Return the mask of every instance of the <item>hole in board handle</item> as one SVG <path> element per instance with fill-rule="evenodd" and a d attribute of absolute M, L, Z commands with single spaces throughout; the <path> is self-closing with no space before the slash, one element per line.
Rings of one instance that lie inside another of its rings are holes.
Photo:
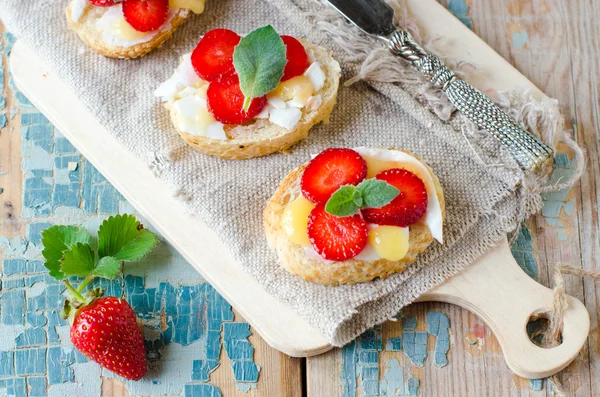
<path fill-rule="evenodd" d="M 531 342 L 537 346 L 547 349 L 556 347 L 562 344 L 562 333 L 559 334 L 558 341 L 553 341 L 550 332 L 550 320 L 552 313 L 551 311 L 544 310 L 540 310 L 535 312 L 530 316 L 526 326 L 526 332 Z"/>

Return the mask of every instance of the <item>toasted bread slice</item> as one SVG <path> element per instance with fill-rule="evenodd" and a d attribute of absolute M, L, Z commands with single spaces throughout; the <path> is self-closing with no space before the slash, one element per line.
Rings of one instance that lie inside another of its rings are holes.
<path fill-rule="evenodd" d="M 321 122 L 327 123 L 336 101 L 341 71 L 339 64 L 332 56 L 330 51 L 305 41 L 300 40 L 308 52 L 313 54 L 314 60 L 318 61 L 326 77 L 324 85 L 315 95 L 320 95 L 323 103 L 315 109 L 302 108 L 302 117 L 294 128 L 290 130 L 272 123 L 267 119 L 255 119 L 249 123 L 238 125 L 225 125 L 224 129 L 228 139 L 224 140 L 212 139 L 208 137 L 189 134 L 178 129 L 173 108 L 168 102 L 165 106 L 170 110 L 173 123 L 181 136 L 192 148 L 206 154 L 226 159 L 247 159 L 267 155 L 279 151 L 284 151 L 297 142 L 307 137 L 311 127 Z"/>
<path fill-rule="evenodd" d="M 264 221 L 266 236 L 270 247 L 276 250 L 281 266 L 293 274 L 311 282 L 335 286 L 342 284 L 352 284 L 370 281 L 378 277 L 385 278 L 394 273 L 403 271 L 406 265 L 415 261 L 417 255 L 426 250 L 433 240 L 432 235 L 427 225 L 419 223 L 409 226 L 409 249 L 405 257 L 397 262 L 384 259 L 372 261 L 362 261 L 354 259 L 341 262 L 334 262 L 307 255 L 305 246 L 290 242 L 281 227 L 281 218 L 287 205 L 301 195 L 300 182 L 304 170 L 308 162 L 288 174 L 275 193 L 268 202 L 264 211 Z M 432 177 L 442 212 L 442 217 L 445 217 L 445 205 L 442 187 L 430 167 L 419 159 L 426 166 Z M 409 154 L 418 159 L 415 155 L 406 151 L 402 151 Z"/>
<path fill-rule="evenodd" d="M 107 57 L 114 58 L 127 58 L 131 59 L 141 57 L 147 54 L 156 48 L 160 47 L 177 29 L 187 18 L 192 13 L 188 10 L 184 9 L 177 9 L 171 12 L 169 20 L 164 24 L 150 40 L 141 43 L 126 47 L 107 42 L 103 37 L 103 31 L 97 28 L 96 24 L 101 17 L 106 13 L 109 7 L 102 7 L 89 5 L 76 23 L 73 19 L 72 14 L 75 0 L 73 0 L 66 9 L 66 17 L 69 28 L 77 33 L 81 40 L 96 52 Z"/>

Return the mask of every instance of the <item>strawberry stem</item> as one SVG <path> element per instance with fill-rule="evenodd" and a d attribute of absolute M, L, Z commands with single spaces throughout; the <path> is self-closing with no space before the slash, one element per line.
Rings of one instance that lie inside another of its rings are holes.
<path fill-rule="evenodd" d="M 85 302 L 85 298 L 79 292 L 73 288 L 71 284 L 66 280 L 63 280 L 66 287 L 71 293 L 75 299 L 81 303 L 83 303 Z"/>
<path fill-rule="evenodd" d="M 77 292 L 80 293 L 85 289 L 85 287 L 95 279 L 95 276 L 88 276 L 88 278 L 87 276 L 78 288 L 77 287 Z"/>

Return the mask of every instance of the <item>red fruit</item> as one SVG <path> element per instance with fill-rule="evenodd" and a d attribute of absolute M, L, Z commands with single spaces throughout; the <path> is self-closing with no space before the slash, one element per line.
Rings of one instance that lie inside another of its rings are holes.
<path fill-rule="evenodd" d="M 356 185 L 366 178 L 367 172 L 367 165 L 364 159 L 355 151 L 351 149 L 341 148 L 331 148 L 323 151 L 309 162 L 302 176 L 301 183 L 301 189 L 303 194 L 306 198 L 314 203 L 325 203 L 334 192 L 344 185 Z"/>
<path fill-rule="evenodd" d="M 243 107 L 245 97 L 240 88 L 238 76 L 235 73 L 210 83 L 207 92 L 207 105 L 210 112 L 219 122 L 226 124 L 241 124 L 251 120 L 262 111 L 265 106 L 267 101 L 266 96 L 253 99 L 248 110 L 244 112 Z"/>
<path fill-rule="evenodd" d="M 96 300 L 79 311 L 75 317 L 73 325 L 71 326 L 70 335 L 73 345 L 87 357 L 113 372 L 128 379 L 138 380 L 144 376 L 147 370 L 143 335 L 136 323 L 136 316 L 132 308 L 125 300 L 114 297 L 104 297 Z"/>
<path fill-rule="evenodd" d="M 308 56 L 302 44 L 295 38 L 291 36 L 283 35 L 281 37 L 286 47 L 286 57 L 287 61 L 281 81 L 284 81 L 303 74 L 307 70 L 310 65 Z"/>
<path fill-rule="evenodd" d="M 123 0 L 89 0 L 91 4 L 92 4 L 96 6 L 100 6 L 105 7 L 114 5 L 122 1 Z"/>
<path fill-rule="evenodd" d="M 168 14 L 169 6 L 168 0 L 124 0 L 122 7 L 125 20 L 137 31 L 144 32 L 154 31 L 158 29 L 166 22 Z"/>
<path fill-rule="evenodd" d="M 376 179 L 383 180 L 399 189 L 400 194 L 387 205 L 381 208 L 368 208 L 362 210 L 363 216 L 367 222 L 382 225 L 390 225 L 404 227 L 411 225 L 419 221 L 425 213 L 428 205 L 428 200 L 426 188 L 422 180 L 413 173 L 404 169 L 394 168 L 382 172 L 377 175 Z"/>
<path fill-rule="evenodd" d="M 317 253 L 325 259 L 335 261 L 344 261 L 352 258 L 359 254 L 367 244 L 368 234 L 368 229 L 367 224 L 360 214 L 346 217 L 338 217 L 325 212 L 325 204 L 320 204 L 313 209 L 309 215 L 308 230 L 308 235 L 313 247 Z"/>
<path fill-rule="evenodd" d="M 193 66 L 197 74 L 205 81 L 213 81 L 223 76 L 231 74 L 235 72 L 233 61 L 234 48 L 238 45 L 241 37 L 231 30 L 225 29 L 215 29 L 206 33 L 202 38 L 192 53 L 191 60 Z"/>

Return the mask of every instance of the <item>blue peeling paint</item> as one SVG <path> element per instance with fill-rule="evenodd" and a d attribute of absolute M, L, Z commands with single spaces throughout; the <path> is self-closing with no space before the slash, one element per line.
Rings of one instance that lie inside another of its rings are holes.
<path fill-rule="evenodd" d="M 402 337 L 389 337 L 387 341 L 385 350 L 390 351 L 402 351 Z"/>
<path fill-rule="evenodd" d="M 47 386 L 47 382 L 45 377 L 41 376 L 37 377 L 27 377 L 27 383 L 29 387 L 29 393 L 28 397 L 43 397 L 47 396 L 46 390 Z"/>
<path fill-rule="evenodd" d="M 542 194 L 544 205 L 542 209 L 542 214 L 545 218 L 547 223 L 557 229 L 558 236 L 560 240 L 567 240 L 567 236 L 563 222 L 560 218 L 562 209 L 567 216 L 572 216 L 574 209 L 574 198 L 566 199 L 571 189 L 564 189 L 559 191 Z M 556 153 L 554 161 L 553 172 L 548 185 L 556 184 L 570 179 L 574 172 L 577 166 L 575 160 L 569 160 L 567 154 L 563 153 Z"/>
<path fill-rule="evenodd" d="M 342 397 L 355 397 L 357 384 L 356 381 L 356 365 L 357 361 L 356 352 L 356 342 L 352 341 L 342 348 L 342 366 L 341 381 L 343 386 Z"/>
<path fill-rule="evenodd" d="M 2 263 L 2 268 L 5 276 L 10 276 L 22 273 L 25 273 L 26 269 L 26 260 L 22 258 L 11 258 L 9 259 L 5 259 Z"/>
<path fill-rule="evenodd" d="M 198 385 L 185 385 L 184 393 L 184 397 L 222 397 L 220 390 L 216 387 L 212 385 L 208 384 L 200 384 Z"/>
<path fill-rule="evenodd" d="M 33 349 L 18 349 L 15 353 L 15 359 L 16 375 L 29 375 L 33 374 L 38 375 L 44 375 L 46 372 L 46 356 L 47 348 L 35 348 Z"/>
<path fill-rule="evenodd" d="M 47 343 L 46 337 L 46 333 L 44 329 L 40 327 L 33 328 L 27 329 L 18 336 L 15 342 L 17 347 L 27 347 L 43 345 Z"/>
<path fill-rule="evenodd" d="M 541 391 L 543 388 L 543 383 L 544 379 L 533 379 L 531 380 L 530 381 L 530 386 L 531 390 L 537 391 Z"/>
<path fill-rule="evenodd" d="M 420 383 L 419 379 L 418 379 L 411 377 L 407 379 L 406 385 L 407 395 L 418 395 L 419 391 Z"/>
<path fill-rule="evenodd" d="M 417 321 L 415 317 L 407 317 L 403 319 L 403 350 L 405 354 L 415 366 L 423 367 L 425 360 L 427 357 L 427 332 L 419 331 L 415 331 L 416 329 Z"/>
<path fill-rule="evenodd" d="M 14 291 L 8 290 L 10 291 L 4 291 L 0 296 L 0 305 L 2 309 L 0 313 L 0 323 L 7 325 L 14 325 L 21 324 L 25 314 L 25 294 L 23 290 L 18 290 Z"/>
<path fill-rule="evenodd" d="M 0 351 L 0 377 L 5 377 L 14 376 L 15 372 L 14 361 L 14 351 Z"/>
<path fill-rule="evenodd" d="M 396 358 L 392 358 L 392 359 L 386 362 L 386 366 L 384 371 L 384 375 L 380 385 L 380 395 L 393 397 L 398 396 L 403 396 L 405 392 L 404 382 L 404 378 L 403 369 Z"/>
<path fill-rule="evenodd" d="M 232 362 L 233 373 L 237 388 L 242 391 L 247 392 L 257 384 L 260 367 L 253 362 L 254 348 L 250 343 L 248 338 L 251 334 L 248 323 L 231 323 L 225 322 L 223 325 L 223 336 L 225 349 L 229 358 Z"/>
<path fill-rule="evenodd" d="M 449 0 L 448 7 L 451 13 L 454 15 L 464 24 L 470 29 L 473 29 L 472 21 L 468 15 L 469 11 L 469 6 L 465 0 Z"/>
<path fill-rule="evenodd" d="M 513 32 L 512 35 L 513 45 L 515 49 L 520 49 L 524 47 L 527 43 L 529 38 L 527 30 L 523 30 L 519 32 Z"/>
<path fill-rule="evenodd" d="M 532 237 L 528 229 L 525 224 L 523 224 L 515 241 L 511 249 L 513 256 L 519 265 L 529 276 L 535 280 L 538 280 L 538 270 L 534 255 L 534 252 L 532 244 Z"/>
<path fill-rule="evenodd" d="M 450 322 L 446 314 L 433 311 L 426 314 L 427 329 L 427 333 L 436 337 L 436 341 L 434 355 L 434 363 L 440 367 L 446 366 L 448 362 L 447 354 L 450 348 L 449 333 Z"/>
<path fill-rule="evenodd" d="M 10 378 L 5 380 L 6 392 L 6 397 L 21 397 L 26 396 L 26 378 Z"/>

